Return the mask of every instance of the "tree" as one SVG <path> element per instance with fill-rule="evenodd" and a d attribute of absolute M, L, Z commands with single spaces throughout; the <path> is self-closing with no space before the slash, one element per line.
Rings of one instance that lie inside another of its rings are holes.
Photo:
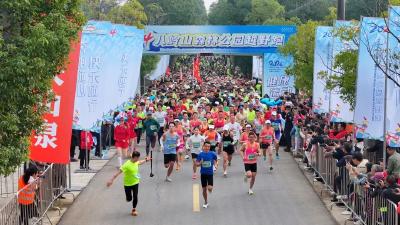
<path fill-rule="evenodd" d="M 252 7 L 251 5 L 251 1 L 247 0 L 220 0 L 216 3 L 213 3 L 210 7 L 210 11 L 208 17 L 209 23 L 213 25 L 243 25 L 247 24 L 246 18 L 251 11 Z"/>
<path fill-rule="evenodd" d="M 251 3 L 251 11 L 246 17 L 246 22 L 249 24 L 262 24 L 268 19 L 281 18 L 284 14 L 285 10 L 283 6 L 279 4 L 276 0 L 252 0 Z"/>
<path fill-rule="evenodd" d="M 125 4 L 116 6 L 110 10 L 106 17 L 109 20 L 114 23 L 124 24 L 128 25 L 132 25 L 143 29 L 145 24 L 147 23 L 147 17 L 144 11 L 144 8 L 138 0 L 128 0 Z"/>
<path fill-rule="evenodd" d="M 346 3 L 346 19 L 350 20 L 353 19 L 358 20 L 362 17 L 360 16 L 369 17 L 377 17 L 381 16 L 383 12 L 387 11 L 388 5 L 389 4 L 388 0 L 347 0 Z"/>
<path fill-rule="evenodd" d="M 284 6 L 286 11 L 285 16 L 286 18 L 297 17 L 303 21 L 314 20 L 319 21 L 323 20 L 325 16 L 329 13 L 329 7 L 332 7 L 336 5 L 337 0 L 278 0 L 279 3 Z"/>
<path fill-rule="evenodd" d="M 274 18 L 268 19 L 264 21 L 264 24 L 269 25 L 294 25 L 298 26 L 302 24 L 301 20 L 300 19 L 296 17 L 293 17 L 289 19 L 281 18 Z"/>
<path fill-rule="evenodd" d="M 115 1 L 117 0 L 83 0 L 81 4 L 81 8 L 87 19 L 99 20 L 103 20 L 106 19 L 106 15 L 110 12 L 110 10 L 118 5 L 119 4 Z"/>
<path fill-rule="evenodd" d="M 315 31 L 317 26 L 320 25 L 319 22 L 313 21 L 309 21 L 302 25 L 298 26 L 297 34 L 289 38 L 289 41 L 283 46 L 278 49 L 283 55 L 288 56 L 292 56 L 294 59 L 294 64 L 288 68 L 287 67 L 286 73 L 295 77 L 295 84 L 296 88 L 309 92 L 312 90 L 313 78 L 314 57 L 315 39 Z"/>
<path fill-rule="evenodd" d="M 46 103 L 52 100 L 51 84 L 55 75 L 60 73 L 65 68 L 69 53 L 71 41 L 75 39 L 84 21 L 78 0 L 52 1 L 1 0 L 0 5 L 0 50 L 0 169 L 0 174 L 7 175 L 27 159 L 28 150 L 30 143 L 29 138 L 33 130 L 40 130 L 43 122 L 43 114 L 48 111 Z"/>
<path fill-rule="evenodd" d="M 160 5 L 156 3 L 151 3 L 147 5 L 145 5 L 145 12 L 148 18 L 148 25 L 156 25 L 163 24 L 165 21 L 166 14 Z"/>
<path fill-rule="evenodd" d="M 165 19 L 165 25 L 201 25 L 207 23 L 207 15 L 203 0 L 159 0 L 158 3 L 166 14 Z"/>

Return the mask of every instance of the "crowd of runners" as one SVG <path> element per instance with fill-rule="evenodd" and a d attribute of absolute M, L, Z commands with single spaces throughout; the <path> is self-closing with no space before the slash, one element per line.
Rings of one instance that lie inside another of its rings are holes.
<path fill-rule="evenodd" d="M 289 150 L 291 145 L 290 136 L 293 126 L 293 121 L 300 122 L 302 115 L 296 112 L 295 116 L 291 113 L 293 108 L 293 100 L 306 112 L 309 99 L 300 99 L 295 95 L 287 93 L 282 97 L 283 101 L 278 105 L 268 106 L 261 103 L 262 98 L 260 86 L 257 81 L 225 75 L 227 67 L 221 66 L 202 74 L 202 83 L 197 82 L 191 75 L 191 70 L 189 65 L 174 69 L 170 75 L 154 81 L 145 94 L 134 99 L 133 106 L 124 112 L 117 112 L 114 119 L 118 122 L 114 130 L 115 146 L 117 150 L 120 170 L 108 183 L 109 186 L 119 174 L 124 173 L 124 184 L 128 201 L 133 200 L 133 206 L 132 215 L 137 215 L 136 207 L 139 181 L 138 173 L 140 165 L 150 160 L 152 151 L 162 151 L 164 155 L 164 165 L 166 169 L 165 182 L 172 182 L 174 170 L 181 171 L 183 161 L 191 158 L 193 163 L 193 180 L 198 179 L 198 167 L 200 167 L 200 179 L 203 190 L 204 208 L 208 208 L 207 191 L 211 193 L 213 186 L 213 177 L 221 163 L 223 176 L 227 178 L 235 151 L 242 160 L 244 167 L 244 181 L 249 183 L 248 195 L 254 195 L 253 187 L 256 180 L 257 170 L 257 163 L 268 163 L 270 173 L 274 168 L 274 160 L 279 160 L 279 144 L 287 145 Z M 145 151 L 137 148 L 144 130 L 146 144 Z M 221 58 L 209 57 L 209 65 L 215 65 L 214 61 L 221 62 Z M 140 152 L 145 155 L 145 160 L 139 160 Z M 128 155 L 132 155 L 131 159 L 124 163 Z"/>

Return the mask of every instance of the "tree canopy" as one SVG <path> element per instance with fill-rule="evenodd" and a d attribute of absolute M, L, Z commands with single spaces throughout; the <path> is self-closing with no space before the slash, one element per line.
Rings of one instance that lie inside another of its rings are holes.
<path fill-rule="evenodd" d="M 1 0 L 0 5 L 0 121 L 0 174 L 7 174 L 13 171 L 15 167 L 19 165 L 26 160 L 29 146 L 29 138 L 33 130 L 39 130 L 43 122 L 42 115 L 48 110 L 46 103 L 51 100 L 51 84 L 55 75 L 59 74 L 61 70 L 65 68 L 69 53 L 71 41 L 75 39 L 79 30 L 84 21 L 78 0 L 52 1 Z"/>

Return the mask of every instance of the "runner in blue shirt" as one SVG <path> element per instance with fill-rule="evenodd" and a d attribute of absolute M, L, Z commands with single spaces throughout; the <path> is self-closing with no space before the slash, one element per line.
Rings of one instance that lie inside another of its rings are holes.
<path fill-rule="evenodd" d="M 215 152 L 210 151 L 211 143 L 207 141 L 203 143 L 203 150 L 197 157 L 196 162 L 197 166 L 200 166 L 201 168 L 200 172 L 201 176 L 201 183 L 203 192 L 203 196 L 204 200 L 203 208 L 207 208 L 208 206 L 207 191 L 211 193 L 213 188 L 213 172 L 214 174 L 213 168 L 214 164 L 217 169 L 218 165 L 217 156 Z"/>
<path fill-rule="evenodd" d="M 271 115 L 271 125 L 274 129 L 275 133 L 275 143 L 276 159 L 279 159 L 279 152 L 278 154 L 279 146 L 279 142 L 281 137 L 282 131 L 282 122 L 278 115 L 276 111 L 273 111 Z"/>

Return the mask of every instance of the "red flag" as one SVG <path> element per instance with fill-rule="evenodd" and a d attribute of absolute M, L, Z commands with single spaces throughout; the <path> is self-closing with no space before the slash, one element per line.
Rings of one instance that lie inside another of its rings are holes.
<path fill-rule="evenodd" d="M 81 34 L 79 34 L 79 39 L 71 45 L 71 50 L 69 56 L 69 63 L 65 71 L 54 78 L 52 85 L 53 91 L 55 94 L 55 101 L 49 105 L 51 110 L 50 112 L 44 115 L 44 125 L 43 132 L 41 133 L 32 132 L 30 151 L 30 159 L 36 161 L 51 163 L 67 164 L 70 160 L 70 139 L 72 131 L 72 122 L 74 106 L 75 93 L 80 51 L 80 44 Z"/>
<path fill-rule="evenodd" d="M 202 82 L 202 80 L 200 74 L 200 57 L 198 56 L 194 59 L 193 66 L 193 77 L 196 78 L 197 81 L 200 85 Z"/>
<path fill-rule="evenodd" d="M 170 70 L 169 65 L 166 70 L 165 75 L 168 77 L 170 74 Z"/>

